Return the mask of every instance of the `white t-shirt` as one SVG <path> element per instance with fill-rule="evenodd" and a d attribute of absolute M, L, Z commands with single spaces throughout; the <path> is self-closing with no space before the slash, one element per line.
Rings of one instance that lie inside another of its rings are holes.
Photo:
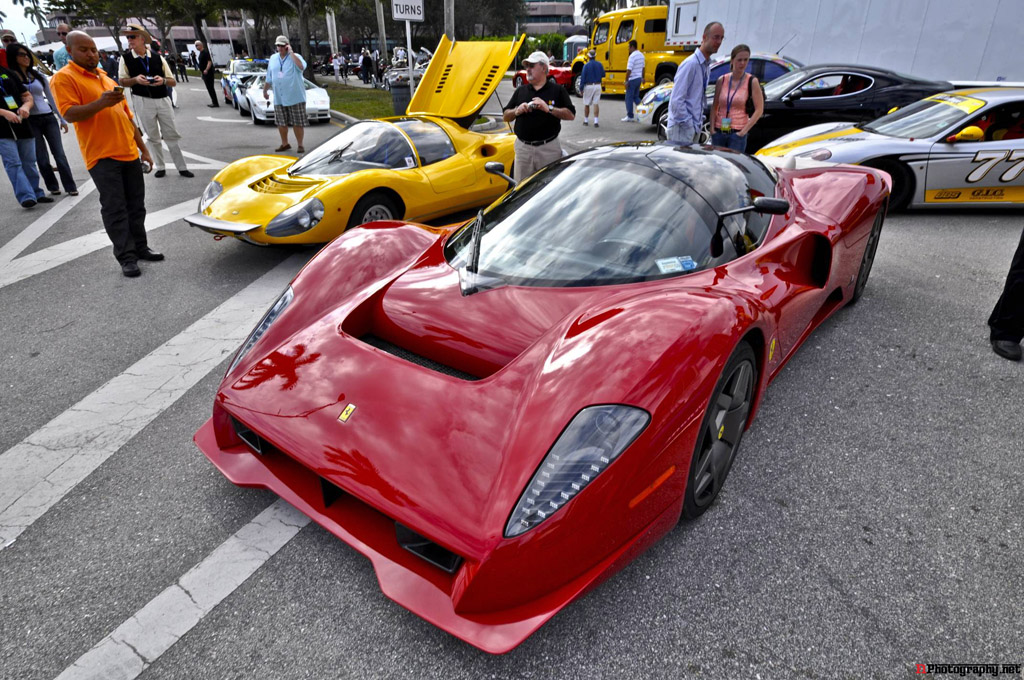
<path fill-rule="evenodd" d="M 639 50 L 636 50 L 629 55 L 627 63 L 627 80 L 642 78 L 645 64 L 645 58 L 643 53 Z"/>

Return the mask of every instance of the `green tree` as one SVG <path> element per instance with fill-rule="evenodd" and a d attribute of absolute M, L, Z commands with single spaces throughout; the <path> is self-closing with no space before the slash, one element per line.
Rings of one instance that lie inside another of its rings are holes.
<path fill-rule="evenodd" d="M 48 9 L 52 12 L 59 12 L 75 16 L 80 19 L 90 19 L 104 26 L 116 43 L 120 44 L 119 39 L 120 31 L 129 17 L 136 16 L 136 6 L 129 0 L 49 0 Z"/>

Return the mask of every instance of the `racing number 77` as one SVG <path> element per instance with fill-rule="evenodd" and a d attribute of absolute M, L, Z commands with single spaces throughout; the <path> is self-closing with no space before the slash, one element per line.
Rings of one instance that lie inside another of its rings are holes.
<path fill-rule="evenodd" d="M 1014 180 L 1024 172 L 1024 149 L 1012 151 L 1005 151 L 993 150 L 976 152 L 972 162 L 982 164 L 967 175 L 966 180 L 969 184 L 981 181 L 995 165 L 1004 159 L 1014 164 L 999 177 L 999 182 L 1010 182 Z"/>

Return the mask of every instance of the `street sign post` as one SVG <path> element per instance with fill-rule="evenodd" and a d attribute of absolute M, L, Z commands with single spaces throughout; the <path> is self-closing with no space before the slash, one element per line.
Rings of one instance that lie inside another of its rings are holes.
<path fill-rule="evenodd" d="M 407 49 L 407 62 L 409 77 L 410 98 L 414 90 L 414 67 L 415 63 L 411 43 L 411 22 L 424 22 L 424 0 L 391 0 L 393 20 L 398 21 L 404 20 L 406 27 Z"/>

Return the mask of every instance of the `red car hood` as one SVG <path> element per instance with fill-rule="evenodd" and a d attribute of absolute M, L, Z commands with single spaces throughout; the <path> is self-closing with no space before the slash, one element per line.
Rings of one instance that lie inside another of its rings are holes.
<path fill-rule="evenodd" d="M 246 356 L 243 364 L 248 370 L 231 372 L 217 399 L 233 416 L 310 469 L 393 518 L 466 557 L 479 557 L 500 538 L 512 507 L 556 437 L 578 408 L 558 405 L 556 395 L 534 393 L 549 354 L 566 333 L 560 320 L 596 294 L 596 289 L 563 291 L 506 287 L 462 297 L 457 273 L 441 260 L 411 268 L 378 291 L 351 296 L 274 347 Z M 426 366 L 432 358 L 460 378 Z M 349 403 L 356 407 L 346 423 L 338 418 Z M 535 423 L 530 428 L 517 426 L 524 418 Z"/>

